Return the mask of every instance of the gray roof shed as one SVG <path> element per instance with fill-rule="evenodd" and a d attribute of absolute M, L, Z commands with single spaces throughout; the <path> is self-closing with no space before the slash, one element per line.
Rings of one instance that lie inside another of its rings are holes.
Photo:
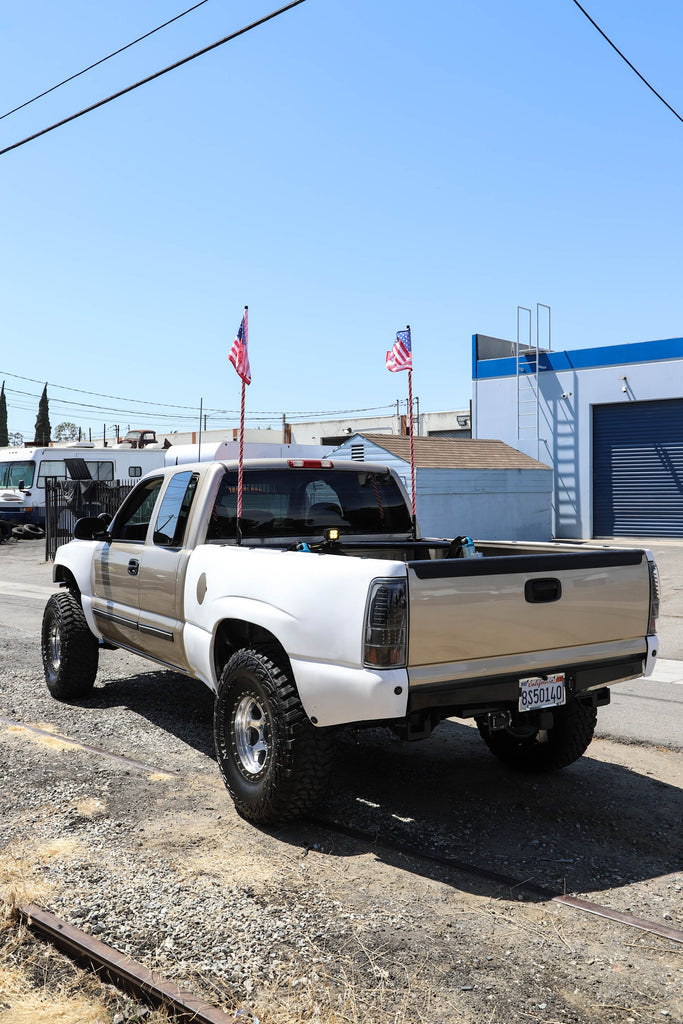
<path fill-rule="evenodd" d="M 552 468 L 499 440 L 414 437 L 416 477 L 416 512 L 423 536 L 446 537 L 467 534 L 482 540 L 550 540 L 552 532 Z M 410 437 L 371 433 L 352 434 L 330 457 L 386 463 L 400 475 L 410 495 Z"/>

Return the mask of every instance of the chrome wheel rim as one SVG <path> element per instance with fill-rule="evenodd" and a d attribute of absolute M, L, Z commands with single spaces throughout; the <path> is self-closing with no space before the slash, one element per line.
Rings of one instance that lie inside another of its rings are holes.
<path fill-rule="evenodd" d="M 251 775 L 258 775 L 265 767 L 270 751 L 268 720 L 264 706 L 254 694 L 243 696 L 236 708 L 233 720 L 233 732 L 236 752 L 241 768 Z"/>
<path fill-rule="evenodd" d="M 59 627 L 56 621 L 53 621 L 50 627 L 48 635 L 47 652 L 47 656 L 50 668 L 56 673 L 59 669 L 61 656 L 61 644 Z"/>

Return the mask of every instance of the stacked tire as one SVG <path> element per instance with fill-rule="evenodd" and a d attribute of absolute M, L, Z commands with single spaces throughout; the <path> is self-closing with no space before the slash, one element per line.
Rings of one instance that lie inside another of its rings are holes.
<path fill-rule="evenodd" d="M 30 539 L 42 539 L 44 536 L 44 531 L 41 527 L 28 523 L 15 526 L 11 529 L 11 536 L 17 540 Z"/>

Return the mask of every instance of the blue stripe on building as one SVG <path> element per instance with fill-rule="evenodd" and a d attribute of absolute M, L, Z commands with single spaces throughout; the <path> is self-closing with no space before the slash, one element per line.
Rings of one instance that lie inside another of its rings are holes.
<path fill-rule="evenodd" d="M 589 348 L 576 350 L 541 353 L 539 359 L 539 371 L 550 370 L 557 372 L 628 364 L 647 363 L 683 358 L 683 338 L 666 339 Z M 477 335 L 473 335 L 473 379 L 515 376 L 517 372 L 516 359 L 512 357 L 477 360 Z M 534 372 L 535 367 L 521 366 L 521 372 Z"/>

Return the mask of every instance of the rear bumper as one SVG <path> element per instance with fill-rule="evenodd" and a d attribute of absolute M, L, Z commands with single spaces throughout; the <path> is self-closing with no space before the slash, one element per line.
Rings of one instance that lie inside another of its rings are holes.
<path fill-rule="evenodd" d="M 519 694 L 519 679 L 525 675 L 564 672 L 566 676 L 568 699 L 577 699 L 617 682 L 652 673 L 658 649 L 657 637 L 653 636 L 629 641 L 548 651 L 505 658 L 482 659 L 476 662 L 449 665 L 410 667 L 409 713 L 434 708 L 448 709 L 449 713 L 461 717 L 472 717 L 497 709 L 516 708 Z"/>

